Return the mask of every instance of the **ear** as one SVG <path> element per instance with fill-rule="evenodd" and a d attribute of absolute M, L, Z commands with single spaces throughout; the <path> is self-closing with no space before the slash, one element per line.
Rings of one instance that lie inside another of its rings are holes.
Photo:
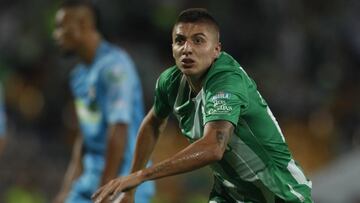
<path fill-rule="evenodd" d="M 222 47 L 221 42 L 218 42 L 218 43 L 214 50 L 214 54 L 215 58 L 218 58 L 220 54 Z"/>

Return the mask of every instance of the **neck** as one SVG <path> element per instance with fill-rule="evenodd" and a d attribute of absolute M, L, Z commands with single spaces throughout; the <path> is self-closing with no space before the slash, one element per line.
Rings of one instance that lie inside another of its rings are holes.
<path fill-rule="evenodd" d="M 190 87 L 193 92 L 198 93 L 201 91 L 203 84 L 203 82 L 207 74 L 211 67 L 211 65 L 206 71 L 201 74 L 196 76 L 194 75 L 186 75 L 186 78 Z"/>
<path fill-rule="evenodd" d="M 99 33 L 95 32 L 90 32 L 88 35 L 84 36 L 84 42 L 82 47 L 80 47 L 78 53 L 80 57 L 84 62 L 88 64 L 92 63 L 96 53 L 96 51 L 101 41 L 101 37 Z"/>
<path fill-rule="evenodd" d="M 186 76 L 186 78 L 190 87 L 191 91 L 196 92 L 194 93 L 199 93 L 201 90 L 202 89 L 203 77 L 199 78 L 195 78 L 190 76 Z"/>

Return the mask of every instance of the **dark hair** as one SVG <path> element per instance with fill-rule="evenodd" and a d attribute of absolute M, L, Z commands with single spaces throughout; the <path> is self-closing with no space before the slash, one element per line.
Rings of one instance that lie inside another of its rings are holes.
<path fill-rule="evenodd" d="M 88 9 L 89 9 L 93 16 L 96 28 L 99 28 L 100 26 L 100 13 L 98 7 L 90 0 L 65 0 L 63 1 L 62 1 L 59 7 L 60 8 L 71 8 L 84 7 Z"/>
<path fill-rule="evenodd" d="M 176 21 L 175 26 L 179 23 L 188 23 L 203 22 L 208 23 L 214 26 L 214 27 L 218 32 L 220 31 L 219 26 L 217 22 L 207 10 L 203 8 L 188 8 L 190 9 L 183 10 L 179 15 Z"/>

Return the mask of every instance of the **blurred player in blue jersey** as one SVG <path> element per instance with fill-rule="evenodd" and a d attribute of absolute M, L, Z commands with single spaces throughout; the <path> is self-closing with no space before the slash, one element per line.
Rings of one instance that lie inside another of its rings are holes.
<path fill-rule="evenodd" d="M 54 38 L 61 49 L 65 52 L 77 55 L 81 60 L 72 71 L 71 75 L 70 84 L 75 101 L 75 108 L 79 121 L 82 135 L 75 141 L 72 157 L 60 191 L 55 199 L 55 203 L 87 203 L 91 202 L 91 195 L 99 187 L 115 177 L 129 174 L 136 141 L 136 134 L 143 117 L 143 109 L 142 88 L 132 60 L 124 51 L 104 40 L 97 29 L 97 12 L 93 5 L 84 1 L 67 1 L 61 5 L 55 16 L 56 26 L 54 33 Z M 139 189 L 135 195 L 135 202 L 148 203 L 154 192 L 154 183 L 150 182 Z"/>
<path fill-rule="evenodd" d="M 1 84 L 0 85 L 0 155 L 1 155 L 4 148 L 6 139 L 5 140 L 6 130 L 6 119 L 4 107 L 4 97 L 3 90 Z"/>

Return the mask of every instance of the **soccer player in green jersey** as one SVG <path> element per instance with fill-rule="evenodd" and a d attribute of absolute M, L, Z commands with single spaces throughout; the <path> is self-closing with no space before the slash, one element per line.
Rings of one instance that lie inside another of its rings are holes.
<path fill-rule="evenodd" d="M 204 166 L 211 166 L 214 176 L 214 185 L 209 198 L 209 203 L 240 202 L 272 203 L 287 202 L 297 203 L 304 202 L 313 202 L 311 196 L 311 183 L 305 176 L 292 157 L 279 126 L 267 104 L 258 91 L 255 83 L 229 54 L 221 51 L 221 44 L 219 40 L 219 26 L 211 15 L 205 9 L 189 9 L 180 13 L 172 32 L 172 50 L 176 65 L 165 70 L 160 76 L 156 84 L 155 99 L 153 107 L 144 119 L 139 131 L 135 156 L 132 166 L 132 174 L 112 180 L 93 195 L 93 199 L 98 203 L 109 198 L 121 203 L 129 202 L 137 186 L 146 181 L 174 175 L 194 170 Z M 165 124 L 170 113 L 173 113 L 178 120 L 183 135 L 192 143 L 187 147 L 173 156 L 150 167 L 144 168 L 146 163 Z"/>

